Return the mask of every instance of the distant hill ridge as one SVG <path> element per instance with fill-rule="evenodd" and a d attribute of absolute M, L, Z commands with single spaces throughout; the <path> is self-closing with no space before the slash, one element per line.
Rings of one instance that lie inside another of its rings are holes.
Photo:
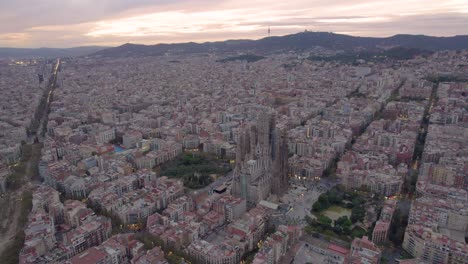
<path fill-rule="evenodd" d="M 100 50 L 108 48 L 109 47 L 93 46 L 82 46 L 84 47 L 64 48 L 6 48 L 0 47 L 0 58 L 44 58 L 66 57 L 85 56 L 96 52 Z"/>
<path fill-rule="evenodd" d="M 325 32 L 306 32 L 299 33 L 283 36 L 273 37 L 269 37 L 257 40 L 231 40 L 216 42 L 194 43 L 194 42 L 171 44 L 160 44 L 152 45 L 130 44 L 129 43 L 116 47 L 101 50 L 93 54 L 94 56 L 110 57 L 153 56 L 160 56 L 168 53 L 177 54 L 188 54 L 214 52 L 251 52 L 262 55 L 293 50 L 298 51 L 306 50 L 318 46 L 333 49 L 349 51 L 364 50 L 377 50 L 386 48 L 399 47 L 412 48 L 431 51 L 448 50 L 468 49 L 468 35 L 464 35 L 449 37 L 437 37 L 421 35 L 411 35 L 403 34 L 385 38 L 367 37 L 358 37 L 340 34 Z"/>
<path fill-rule="evenodd" d="M 307 31 L 290 35 L 269 37 L 257 40 L 249 40 L 245 39 L 198 43 L 190 42 L 186 43 L 145 45 L 128 43 L 117 47 L 88 46 L 69 48 L 40 48 L 36 49 L 24 48 L 0 48 L 0 58 L 28 58 L 45 57 L 49 58 L 58 57 L 92 56 L 111 57 L 154 56 L 160 56 L 168 53 L 177 54 L 189 54 L 215 52 L 224 53 L 249 52 L 262 55 L 293 50 L 302 51 L 318 46 L 333 49 L 348 51 L 354 51 L 365 50 L 372 51 L 396 47 L 412 48 L 431 51 L 468 49 L 468 35 L 462 35 L 450 37 L 438 37 L 422 35 L 412 35 L 402 34 L 384 38 L 366 37 L 357 37 L 348 35 L 325 32 L 311 32 Z"/>

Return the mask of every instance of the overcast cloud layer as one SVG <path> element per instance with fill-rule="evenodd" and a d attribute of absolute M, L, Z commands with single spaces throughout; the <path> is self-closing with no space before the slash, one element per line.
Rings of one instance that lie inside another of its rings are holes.
<path fill-rule="evenodd" d="M 393 0 L 389 1 L 365 0 L 291 0 L 287 1 L 245 0 L 0 0 L 0 47 L 70 47 L 88 45 L 103 45 L 114 46 L 129 42 L 149 44 L 195 41 L 199 42 L 246 38 L 261 38 L 267 36 L 267 29 L 270 25 L 272 35 L 283 35 L 305 30 L 316 31 L 329 31 L 360 36 L 390 36 L 396 34 L 421 34 L 441 36 L 447 36 L 468 34 L 468 0 Z"/>

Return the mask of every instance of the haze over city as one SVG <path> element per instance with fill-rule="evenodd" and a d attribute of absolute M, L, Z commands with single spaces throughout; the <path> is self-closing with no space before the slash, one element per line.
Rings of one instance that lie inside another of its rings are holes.
<path fill-rule="evenodd" d="M 127 42 L 144 44 L 216 41 L 230 39 L 258 39 L 266 36 L 267 28 L 271 27 L 272 35 L 279 36 L 307 30 L 314 31 L 326 31 L 358 36 L 389 36 L 397 34 L 422 34 L 440 36 L 448 36 L 468 34 L 468 2 L 464 0 L 432 1 L 416 0 L 376 1 L 364 0 L 338 1 L 322 1 L 298 0 L 288 1 L 204 0 L 190 1 L 186 0 L 164 1 L 137 0 L 133 1 L 119 0 L 109 0 L 95 1 L 91 0 L 69 1 L 42 0 L 38 1 L 22 0 L 12 1 L 2 0 L 0 12 L 0 47 L 55 47 L 60 48 L 93 45 L 106 46 L 116 46 Z"/>

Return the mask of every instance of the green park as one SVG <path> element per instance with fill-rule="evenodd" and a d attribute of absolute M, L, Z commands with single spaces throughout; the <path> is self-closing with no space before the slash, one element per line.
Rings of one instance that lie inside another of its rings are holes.
<path fill-rule="evenodd" d="M 338 187 L 336 187 L 320 195 L 318 199 L 313 205 L 311 211 L 314 217 L 306 217 L 307 226 L 305 227 L 305 231 L 310 234 L 316 233 L 320 233 L 328 237 L 336 237 L 345 241 L 349 241 L 356 237 L 361 237 L 367 234 L 367 230 L 362 227 L 366 215 L 365 204 L 366 201 L 364 195 L 360 192 L 345 191 Z"/>
<path fill-rule="evenodd" d="M 175 159 L 161 166 L 161 175 L 180 179 L 183 181 L 185 187 L 192 189 L 199 189 L 211 184 L 216 177 L 223 176 L 231 170 L 230 166 L 228 162 L 213 155 L 197 152 L 187 152 L 180 155 Z"/>

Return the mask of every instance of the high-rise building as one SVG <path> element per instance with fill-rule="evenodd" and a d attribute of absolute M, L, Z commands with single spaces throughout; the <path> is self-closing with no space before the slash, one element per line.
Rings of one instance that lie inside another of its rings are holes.
<path fill-rule="evenodd" d="M 287 189 L 288 179 L 287 180 L 288 149 L 284 131 L 280 131 L 275 125 L 275 118 L 274 113 L 263 111 L 258 114 L 255 122 L 243 128 L 239 136 L 236 157 L 236 166 L 234 170 L 232 195 L 246 199 L 249 205 L 251 206 L 268 197 L 271 193 L 276 194 L 280 194 Z"/>

